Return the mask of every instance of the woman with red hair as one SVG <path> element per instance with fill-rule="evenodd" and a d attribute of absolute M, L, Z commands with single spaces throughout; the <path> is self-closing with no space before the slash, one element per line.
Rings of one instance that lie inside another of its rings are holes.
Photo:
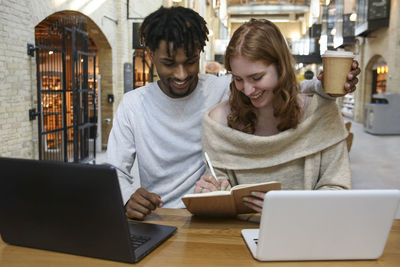
<path fill-rule="evenodd" d="M 205 113 L 203 120 L 203 148 L 209 155 L 217 173 L 218 181 L 209 175 L 204 175 L 196 184 L 195 192 L 204 192 L 227 188 L 234 185 L 272 181 L 280 181 L 284 190 L 294 190 L 347 189 L 351 188 L 351 177 L 346 140 L 348 133 L 345 128 L 343 120 L 335 101 L 325 99 L 316 94 L 309 96 L 299 93 L 299 88 L 294 69 L 294 60 L 289 50 L 285 39 L 276 25 L 269 21 L 253 19 L 240 27 L 234 34 L 227 48 L 225 59 L 226 68 L 232 75 L 230 100 L 221 103 Z M 261 212 L 264 192 L 253 192 L 252 196 L 244 197 L 244 203 L 256 211 Z"/>

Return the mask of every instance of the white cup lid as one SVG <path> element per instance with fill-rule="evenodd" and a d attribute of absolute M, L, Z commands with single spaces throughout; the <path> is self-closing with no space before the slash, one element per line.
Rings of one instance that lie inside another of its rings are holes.
<path fill-rule="evenodd" d="M 346 51 L 338 51 L 328 50 L 321 56 L 324 57 L 344 57 L 348 58 L 349 57 L 354 58 L 354 54 L 352 52 Z"/>

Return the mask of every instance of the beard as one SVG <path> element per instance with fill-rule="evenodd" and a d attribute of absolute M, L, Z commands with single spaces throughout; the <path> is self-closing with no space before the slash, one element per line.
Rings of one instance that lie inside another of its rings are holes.
<path fill-rule="evenodd" d="M 198 76 L 194 77 L 196 78 L 190 78 L 188 79 L 189 83 L 185 91 L 175 89 L 174 87 L 170 85 L 172 83 L 169 81 L 166 83 L 161 81 L 161 82 L 164 86 L 165 89 L 168 93 L 168 95 L 174 98 L 181 98 L 189 95 L 193 92 L 197 85 L 198 81 Z"/>

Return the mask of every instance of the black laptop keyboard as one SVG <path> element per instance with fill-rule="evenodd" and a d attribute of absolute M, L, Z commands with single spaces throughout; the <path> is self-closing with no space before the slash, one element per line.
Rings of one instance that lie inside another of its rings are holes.
<path fill-rule="evenodd" d="M 130 238 L 132 247 L 134 250 L 138 248 L 139 247 L 144 244 L 152 238 L 148 236 L 131 235 Z"/>

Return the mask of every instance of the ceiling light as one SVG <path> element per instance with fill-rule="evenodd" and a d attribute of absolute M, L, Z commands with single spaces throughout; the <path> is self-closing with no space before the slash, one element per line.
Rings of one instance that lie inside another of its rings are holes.
<path fill-rule="evenodd" d="M 245 6 L 229 6 L 228 8 L 228 12 L 231 16 L 234 15 L 241 15 L 245 14 L 252 15 L 285 14 L 295 13 L 296 14 L 302 14 L 308 12 L 309 12 L 310 8 L 309 6 L 304 5 L 295 5 L 297 6 L 292 5 L 288 6 L 282 5 L 276 5 L 270 4 L 272 5 L 267 5 Z"/>

